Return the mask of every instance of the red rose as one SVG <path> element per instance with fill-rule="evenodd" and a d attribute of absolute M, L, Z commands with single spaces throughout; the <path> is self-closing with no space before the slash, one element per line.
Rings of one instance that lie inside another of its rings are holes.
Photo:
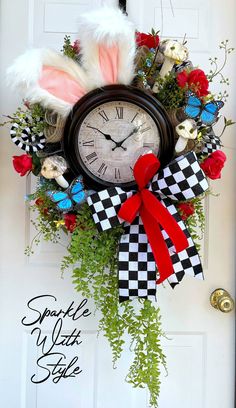
<path fill-rule="evenodd" d="M 194 214 L 195 210 L 194 204 L 191 202 L 186 202 L 184 203 L 179 203 L 178 206 L 179 211 L 180 209 L 180 214 L 183 221 L 186 221 L 190 216 Z"/>
<path fill-rule="evenodd" d="M 189 88 L 193 90 L 196 94 L 198 96 L 205 96 L 209 93 L 208 90 L 209 83 L 207 78 L 204 72 L 200 69 L 196 69 L 192 71 L 191 71 L 188 76 L 188 82 Z"/>
<path fill-rule="evenodd" d="M 70 213 L 64 215 L 64 217 L 65 225 L 68 231 L 72 233 L 75 230 L 76 226 L 76 215 L 74 214 L 68 214 Z"/>
<path fill-rule="evenodd" d="M 20 156 L 13 156 L 13 165 L 15 170 L 22 176 L 26 175 L 28 172 L 32 170 L 32 165 L 33 165 L 32 161 L 32 157 L 26 154 L 24 154 Z"/>
<path fill-rule="evenodd" d="M 177 82 L 179 87 L 184 88 L 186 86 L 188 79 L 188 75 L 186 71 L 185 70 L 181 72 L 177 75 Z"/>
<path fill-rule="evenodd" d="M 159 44 L 159 36 L 157 35 L 148 34 L 139 32 L 136 32 L 136 44 L 139 46 L 146 46 L 150 49 L 153 48 L 157 48 Z"/>
<path fill-rule="evenodd" d="M 221 178 L 221 170 L 223 169 L 225 161 L 226 161 L 226 155 L 220 150 L 218 150 L 214 152 L 200 164 L 200 165 L 206 176 L 213 180 L 216 179 Z"/>
<path fill-rule="evenodd" d="M 185 71 L 183 71 L 177 75 L 177 82 L 179 86 L 179 87 L 183 88 L 186 86 L 195 93 L 198 97 L 205 96 L 209 93 L 208 90 L 209 83 L 205 74 L 201 69 L 195 69 L 188 73 Z"/>

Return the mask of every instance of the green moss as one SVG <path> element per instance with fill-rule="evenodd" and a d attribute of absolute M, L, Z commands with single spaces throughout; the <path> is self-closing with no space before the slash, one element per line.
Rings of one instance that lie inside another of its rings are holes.
<path fill-rule="evenodd" d="M 163 105 L 167 110 L 170 110 L 177 109 L 184 106 L 185 104 L 185 89 L 179 87 L 176 81 L 176 75 L 171 73 L 170 73 L 165 76 L 165 78 L 157 77 L 156 81 L 158 84 L 158 92 L 155 96 Z"/>

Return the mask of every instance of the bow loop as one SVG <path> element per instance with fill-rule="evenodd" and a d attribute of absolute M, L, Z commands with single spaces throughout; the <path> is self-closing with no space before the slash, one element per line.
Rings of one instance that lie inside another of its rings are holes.
<path fill-rule="evenodd" d="M 167 166 L 159 171 L 153 178 L 149 189 L 153 191 L 163 198 L 168 198 L 174 201 L 181 201 L 190 200 L 204 193 L 209 187 L 206 177 L 199 164 L 195 152 L 190 152 L 185 155 L 178 157 Z"/>
<path fill-rule="evenodd" d="M 140 157 L 136 162 L 134 168 L 134 176 L 136 181 L 139 188 L 139 190 L 141 190 L 150 182 L 153 177 L 157 172 L 160 166 L 160 163 L 158 159 L 154 154 L 150 153 L 149 153 Z"/>

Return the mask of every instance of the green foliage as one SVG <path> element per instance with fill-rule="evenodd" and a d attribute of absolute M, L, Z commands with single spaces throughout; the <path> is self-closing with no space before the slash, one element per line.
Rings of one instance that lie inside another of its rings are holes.
<path fill-rule="evenodd" d="M 227 127 L 234 125 L 236 122 L 235 122 L 230 119 L 226 119 L 228 118 L 224 117 L 224 125 L 222 130 L 219 136 L 217 137 L 221 137 L 224 133 Z"/>
<path fill-rule="evenodd" d="M 78 61 L 79 57 L 78 56 L 78 46 L 76 45 L 76 41 L 73 45 L 71 42 L 71 40 L 70 36 L 66 35 L 65 34 L 64 41 L 64 42 L 62 50 L 61 50 L 65 56 L 66 56 L 73 59 L 73 60 Z"/>
<path fill-rule="evenodd" d="M 205 215 L 203 199 L 205 197 L 201 196 L 203 197 L 198 197 L 192 200 L 191 201 L 194 207 L 194 214 L 188 217 L 185 221 L 185 223 L 190 234 L 196 246 L 198 252 L 200 250 L 201 246 L 199 242 L 203 237 L 205 226 Z"/>
<path fill-rule="evenodd" d="M 141 299 L 140 302 L 142 306 L 139 313 L 135 313 L 134 308 L 128 304 L 125 308 L 129 308 L 128 312 L 125 316 L 127 320 L 127 326 L 128 332 L 131 336 L 133 349 L 134 349 L 134 359 L 127 376 L 127 381 L 135 387 L 143 388 L 147 387 L 150 394 L 150 406 L 157 407 L 159 403 L 157 403 L 160 391 L 160 370 L 161 364 L 166 370 L 166 358 L 162 351 L 160 340 L 164 334 L 161 329 L 160 312 L 159 308 L 156 309 L 152 302 L 148 300 Z"/>
<path fill-rule="evenodd" d="M 60 239 L 59 231 L 56 224 L 61 218 L 55 208 L 55 204 L 46 196 L 46 191 L 50 190 L 55 189 L 55 184 L 52 180 L 48 180 L 42 185 L 39 184 L 37 189 L 35 193 L 30 195 L 27 197 L 28 201 L 36 200 L 36 201 L 28 206 L 32 212 L 32 213 L 37 212 L 38 214 L 35 221 L 31 220 L 32 226 L 33 224 L 37 232 L 30 244 L 26 247 L 25 252 L 26 255 L 29 256 L 34 253 L 33 249 L 35 245 L 38 245 L 42 239 L 46 241 L 50 241 L 54 243 L 59 243 Z M 40 204 L 36 204 L 38 199 Z"/>
<path fill-rule="evenodd" d="M 148 387 L 150 394 L 150 403 L 152 407 L 157 407 L 157 400 L 160 390 L 160 364 L 167 365 L 160 344 L 160 338 L 163 334 L 161 329 L 160 316 L 160 311 L 154 307 L 149 300 L 140 300 L 141 308 L 136 313 L 132 302 L 125 302 L 119 305 L 117 279 L 117 249 L 119 240 L 122 233 L 122 226 L 99 234 L 94 224 L 88 205 L 83 205 L 78 213 L 78 221 L 79 227 L 73 232 L 68 250 L 69 255 L 64 257 L 62 264 L 63 271 L 71 265 L 79 264 L 73 267 L 73 279 L 77 291 L 87 297 L 93 298 L 97 309 L 101 310 L 102 316 L 99 323 L 99 328 L 108 340 L 112 349 L 114 367 L 121 355 L 124 343 L 124 335 L 127 331 L 130 336 L 134 355 L 134 359 L 127 376 L 127 381 L 135 387 Z"/>
<path fill-rule="evenodd" d="M 32 169 L 32 173 L 36 176 L 38 176 L 41 170 L 41 161 L 39 157 L 38 157 L 36 153 L 33 153 L 32 155 L 31 153 L 33 165 Z"/>
<path fill-rule="evenodd" d="M 234 48 L 230 47 L 229 44 L 229 40 L 225 40 L 220 42 L 219 48 L 222 50 L 223 54 L 222 61 L 219 62 L 218 57 L 210 57 L 209 59 L 211 67 L 211 68 L 208 75 L 207 76 L 209 82 L 213 82 L 216 78 L 220 78 L 219 79 L 220 84 L 229 86 L 230 85 L 229 78 L 225 76 L 224 71 L 224 69 L 227 63 L 229 54 L 231 54 L 234 50 Z M 227 101 L 228 95 L 229 97 L 228 92 L 225 90 L 218 94 L 217 99 L 224 100 L 222 101 Z"/>
<path fill-rule="evenodd" d="M 232 53 L 235 49 L 231 47 L 229 47 L 229 40 L 225 40 L 220 43 L 219 47 L 223 52 L 223 58 L 221 63 L 218 62 L 218 58 L 216 57 L 210 57 L 209 59 L 211 66 L 210 72 L 209 73 L 207 77 L 208 77 L 209 82 L 212 82 L 215 77 L 219 76 L 220 78 L 220 83 L 224 84 L 229 85 L 229 78 L 225 77 L 223 73 L 223 71 L 226 65 L 228 59 L 228 55 Z"/>
<path fill-rule="evenodd" d="M 10 117 L 8 114 L 7 118 L 10 119 L 4 124 L 11 123 L 16 123 L 19 125 L 18 132 L 16 136 L 21 134 L 22 129 L 25 127 L 30 125 L 31 128 L 33 133 L 37 135 L 38 134 L 42 132 L 44 132 L 44 130 L 47 126 L 47 124 L 45 120 L 44 119 L 45 111 L 43 107 L 39 104 L 32 104 L 34 105 L 30 105 L 30 109 L 22 109 L 22 107 L 19 107 Z"/>
<path fill-rule="evenodd" d="M 171 73 L 169 73 L 164 77 L 166 78 L 163 78 L 159 76 L 156 80 L 158 84 L 158 92 L 155 96 L 164 106 L 167 110 L 170 110 L 177 109 L 184 106 L 185 104 L 185 92 L 184 88 L 180 88 L 177 83 L 175 74 Z"/>

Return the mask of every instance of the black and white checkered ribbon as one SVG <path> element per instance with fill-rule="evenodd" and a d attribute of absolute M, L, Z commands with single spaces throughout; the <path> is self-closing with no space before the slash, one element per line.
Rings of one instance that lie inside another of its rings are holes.
<path fill-rule="evenodd" d="M 21 127 L 18 123 L 14 123 L 11 128 L 10 132 L 11 138 L 13 142 L 17 146 L 28 153 L 35 153 L 40 150 L 43 150 L 45 146 L 46 140 L 43 131 L 36 135 L 32 133 L 32 130 L 30 126 L 25 126 L 22 131 Z"/>
<path fill-rule="evenodd" d="M 173 287 L 180 282 L 185 274 L 202 279 L 203 279 L 203 272 L 199 256 L 193 241 L 173 202 L 189 200 L 202 194 L 208 189 L 208 184 L 204 173 L 200 168 L 195 152 L 190 152 L 183 156 L 179 157 L 157 173 L 153 178 L 149 186 L 149 190 L 156 195 L 161 202 L 169 211 L 185 234 L 189 245 L 187 249 L 177 253 L 173 244 L 166 232 L 162 228 L 162 234 L 169 251 L 173 266 L 173 274 L 168 278 L 169 284 Z M 120 302 L 137 297 L 147 298 L 151 299 L 156 297 L 156 266 L 153 254 L 145 232 L 141 217 L 138 215 L 132 224 L 124 223 L 124 233 L 121 237 L 119 245 L 119 290 Z M 136 193 L 135 191 L 126 192 L 118 187 L 112 187 L 89 196 L 87 200 L 92 212 L 94 221 L 99 231 L 103 231 L 119 225 L 124 221 L 117 214 L 122 204 L 130 197 Z"/>

